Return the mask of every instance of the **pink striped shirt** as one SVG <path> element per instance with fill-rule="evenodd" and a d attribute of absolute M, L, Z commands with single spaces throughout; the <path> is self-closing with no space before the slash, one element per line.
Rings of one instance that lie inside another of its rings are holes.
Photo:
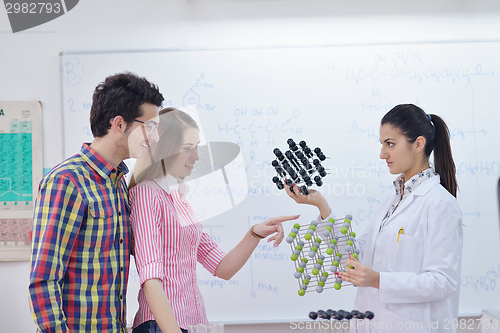
<path fill-rule="evenodd" d="M 218 265 L 225 255 L 202 229 L 192 208 L 186 199 L 185 194 L 181 194 L 178 190 L 170 189 L 166 183 L 166 179 L 146 181 L 132 188 L 129 193 L 131 209 L 131 220 L 133 232 L 135 239 L 135 259 L 141 286 L 138 297 L 139 307 L 133 324 L 134 328 L 146 321 L 155 319 L 147 303 L 142 286 L 144 282 L 150 279 L 160 279 L 171 305 L 179 326 L 183 328 L 200 323 L 208 324 L 203 300 L 197 284 L 196 273 L 196 263 L 199 262 L 214 276 Z"/>

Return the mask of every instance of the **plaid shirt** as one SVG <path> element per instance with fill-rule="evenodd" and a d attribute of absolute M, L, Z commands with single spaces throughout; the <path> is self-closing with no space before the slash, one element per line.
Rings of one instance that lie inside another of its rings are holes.
<path fill-rule="evenodd" d="M 123 162 L 115 169 L 85 143 L 80 152 L 58 165 L 41 181 L 35 206 L 29 292 L 32 316 L 40 332 L 126 332 L 126 293 L 129 269 L 129 239 L 130 231 L 127 187 L 123 175 L 129 171 Z"/>

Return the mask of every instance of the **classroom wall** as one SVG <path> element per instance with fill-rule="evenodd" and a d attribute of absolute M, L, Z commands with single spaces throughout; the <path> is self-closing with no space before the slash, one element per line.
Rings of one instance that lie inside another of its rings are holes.
<path fill-rule="evenodd" d="M 43 108 L 44 154 L 44 168 L 50 168 L 63 159 L 63 139 L 59 51 L 73 51 L 142 50 L 147 49 L 186 48 L 250 47 L 265 45 L 353 45 L 362 44 L 500 40 L 500 2 L 494 0 L 484 1 L 462 0 L 422 0 L 417 2 L 408 0 L 297 1 L 221 0 L 146 0 L 140 1 L 124 0 L 80 1 L 74 9 L 55 20 L 24 32 L 12 34 L 5 9 L 0 7 L 0 100 L 40 100 Z M 0 262 L 0 319 L 1 331 L 32 332 L 36 329 L 30 317 L 27 295 L 28 275 L 29 266 L 27 262 Z M 258 329 L 267 332 L 288 332 L 288 324 L 259 324 Z M 227 328 L 227 332 L 249 332 L 258 328 L 254 326 L 232 325 Z"/>

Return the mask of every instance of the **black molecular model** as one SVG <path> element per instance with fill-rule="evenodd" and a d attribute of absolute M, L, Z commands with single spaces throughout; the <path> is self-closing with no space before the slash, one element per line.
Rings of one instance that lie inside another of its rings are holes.
<path fill-rule="evenodd" d="M 287 141 L 289 148 L 284 155 L 278 147 L 273 151 L 277 159 L 272 161 L 272 164 L 279 176 L 274 176 L 272 180 L 281 191 L 285 185 L 290 186 L 294 184 L 298 186 L 301 193 L 305 195 L 309 194 L 308 187 L 313 186 L 313 181 L 318 187 L 323 185 L 322 177 L 326 177 L 327 173 L 325 169 L 320 163 L 326 159 L 326 157 L 318 146 L 312 151 L 307 145 L 305 141 L 300 141 L 298 146 L 293 139 L 289 138 Z"/>
<path fill-rule="evenodd" d="M 355 310 L 350 312 L 342 310 L 336 311 L 331 309 L 326 310 L 328 311 L 319 310 L 316 312 L 309 312 L 309 318 L 314 320 L 318 319 L 329 320 L 341 320 L 345 319 L 350 320 L 354 318 L 357 319 L 370 319 L 370 320 L 374 318 L 374 313 L 370 311 L 367 311 L 363 313 L 359 311 Z"/>

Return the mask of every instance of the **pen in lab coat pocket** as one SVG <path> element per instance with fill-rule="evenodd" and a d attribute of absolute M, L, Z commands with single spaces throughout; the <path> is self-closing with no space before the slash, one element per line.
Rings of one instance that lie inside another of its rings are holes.
<path fill-rule="evenodd" d="M 401 227 L 398 233 L 397 242 L 399 242 L 399 238 L 400 234 L 403 234 L 403 227 Z"/>

